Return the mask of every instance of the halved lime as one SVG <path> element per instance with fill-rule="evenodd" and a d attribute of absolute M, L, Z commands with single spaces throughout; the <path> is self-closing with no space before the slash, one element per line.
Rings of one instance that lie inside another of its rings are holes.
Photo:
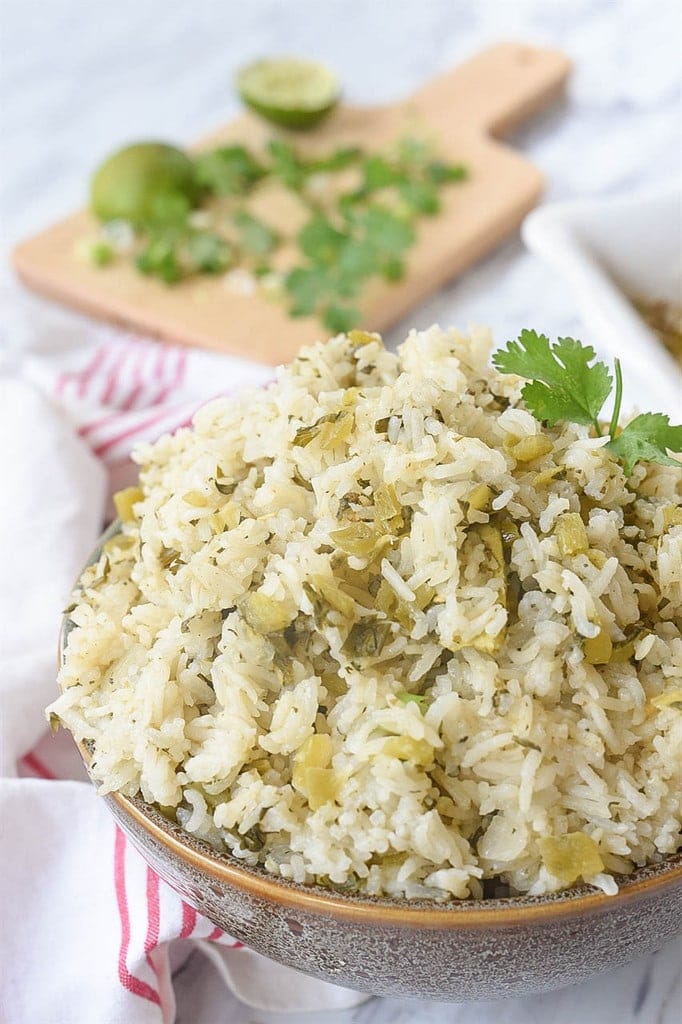
<path fill-rule="evenodd" d="M 244 103 L 270 122 L 291 129 L 304 130 L 312 127 L 322 120 L 334 107 L 339 97 L 339 83 L 335 74 L 323 65 L 313 62 L 295 58 L 274 58 L 260 60 L 244 68 L 237 76 L 237 88 Z"/>

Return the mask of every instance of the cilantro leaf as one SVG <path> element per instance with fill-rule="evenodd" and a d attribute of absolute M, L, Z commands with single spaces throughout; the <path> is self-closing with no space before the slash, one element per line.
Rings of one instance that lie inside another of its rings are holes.
<path fill-rule="evenodd" d="M 335 263 L 347 236 L 342 232 L 335 228 L 328 218 L 321 214 L 316 214 L 303 227 L 299 233 L 297 241 L 300 249 L 313 263 L 327 265 Z"/>
<path fill-rule="evenodd" d="M 243 249 L 252 254 L 261 256 L 269 253 L 279 244 L 279 236 L 262 221 L 246 211 L 242 210 L 234 214 L 232 219 L 239 232 L 241 245 Z"/>
<path fill-rule="evenodd" d="M 359 219 L 359 223 L 364 230 L 366 239 L 380 252 L 390 255 L 394 255 L 408 248 L 414 243 L 415 237 L 414 229 L 410 223 L 382 206 L 375 205 L 369 207 Z"/>
<path fill-rule="evenodd" d="M 405 183 L 408 179 L 405 172 L 394 166 L 378 154 L 366 158 L 363 164 L 363 170 L 364 188 L 368 190 L 374 190 L 388 187 L 392 185 Z"/>
<path fill-rule="evenodd" d="M 344 296 L 356 294 L 362 283 L 380 269 L 380 262 L 375 247 L 365 239 L 348 238 L 340 250 L 336 268 L 339 291 Z"/>
<path fill-rule="evenodd" d="M 313 173 L 328 172 L 342 170 L 358 161 L 362 155 L 362 150 L 358 147 L 339 147 L 328 156 L 315 158 L 308 161 L 305 166 L 308 173 Z"/>
<path fill-rule="evenodd" d="M 306 173 L 303 163 L 294 149 L 290 144 L 278 139 L 273 139 L 268 143 L 267 148 L 269 154 L 272 159 L 271 173 L 278 178 L 289 188 L 296 192 L 300 192 L 305 182 Z"/>
<path fill-rule="evenodd" d="M 325 326 L 335 333 L 344 333 L 351 329 L 359 323 L 361 315 L 359 310 L 351 307 L 342 306 L 337 304 L 331 304 L 325 309 L 323 322 Z"/>
<path fill-rule="evenodd" d="M 233 145 L 218 148 L 198 155 L 195 159 L 195 179 L 199 185 L 219 195 L 244 194 L 268 172 L 259 164 L 243 145 Z"/>
<path fill-rule="evenodd" d="M 232 261 L 232 253 L 228 244 L 224 238 L 212 232 L 202 231 L 189 236 L 187 243 L 187 254 L 189 261 L 199 272 L 210 273 L 218 273 L 226 269 Z"/>
<path fill-rule="evenodd" d="M 309 315 L 315 312 L 320 301 L 332 291 L 330 279 L 327 270 L 314 267 L 297 267 L 290 271 L 284 279 L 284 286 L 293 301 L 290 310 L 291 316 L 296 317 Z"/>
<path fill-rule="evenodd" d="M 399 190 L 401 197 L 411 210 L 418 214 L 433 215 L 438 214 L 440 207 L 440 202 L 436 187 L 431 182 L 413 181 L 407 181 L 400 185 Z"/>
<path fill-rule="evenodd" d="M 457 182 L 465 180 L 467 176 L 467 170 L 465 166 L 460 164 L 453 165 L 447 164 L 441 161 L 432 161 L 427 165 L 426 172 L 427 179 L 436 184 L 445 184 L 453 182 Z"/>
<path fill-rule="evenodd" d="M 405 267 L 403 261 L 397 257 L 390 257 L 386 259 L 381 268 L 381 272 L 385 280 L 394 282 L 402 279 L 405 273 Z"/>
<path fill-rule="evenodd" d="M 419 167 L 425 165 L 432 154 L 432 147 L 430 143 L 424 139 L 412 136 L 407 136 L 400 140 L 398 146 L 398 155 L 401 162 L 415 167 Z"/>
<path fill-rule="evenodd" d="M 97 241 L 91 247 L 88 254 L 91 263 L 98 267 L 103 267 L 108 265 L 114 260 L 115 252 L 111 244 L 105 241 Z"/>
<path fill-rule="evenodd" d="M 534 415 L 552 426 L 561 420 L 594 425 L 597 435 L 603 434 L 597 417 L 612 388 L 612 379 L 605 364 L 595 361 L 594 349 L 570 338 L 562 338 L 552 346 L 547 337 L 525 329 L 517 341 L 508 343 L 506 350 L 500 350 L 493 354 L 493 363 L 500 372 L 517 374 L 530 380 L 521 391 L 524 401 Z M 661 413 L 646 413 L 638 415 L 618 434 L 617 427 L 622 397 L 622 378 L 620 362 L 615 359 L 616 388 L 613 412 L 608 430 L 610 439 L 607 446 L 611 453 L 623 463 L 626 474 L 630 476 L 638 460 L 681 467 L 682 462 L 671 457 L 667 452 L 682 453 L 682 425 L 671 425 L 668 416 Z"/>
<path fill-rule="evenodd" d="M 500 350 L 493 355 L 493 363 L 500 372 L 517 374 L 529 380 L 522 390 L 523 399 L 533 415 L 552 426 L 563 419 L 581 424 L 593 424 L 598 434 L 602 433 L 597 418 L 611 390 L 612 379 L 605 364 L 601 362 L 591 363 L 595 358 L 594 349 L 570 338 L 561 338 L 552 346 L 546 336 L 531 330 L 524 330 L 517 341 L 509 342 L 506 350 Z"/>
<path fill-rule="evenodd" d="M 152 236 L 136 258 L 136 266 L 142 273 L 151 276 L 156 276 L 168 284 L 175 283 L 184 276 L 177 252 L 177 242 L 174 238 L 164 235 Z"/>
<path fill-rule="evenodd" d="M 362 202 L 367 198 L 367 191 L 362 187 L 351 192 L 345 193 L 338 198 L 337 207 L 340 214 L 349 225 L 353 225 L 357 222 Z"/>
<path fill-rule="evenodd" d="M 626 474 L 630 476 L 637 461 L 648 461 L 666 465 L 681 466 L 680 461 L 672 458 L 667 454 L 668 450 L 677 453 L 682 453 L 682 425 L 671 425 L 668 416 L 661 413 L 646 413 L 638 416 L 625 427 L 620 434 L 609 442 L 608 447 L 623 463 Z"/>

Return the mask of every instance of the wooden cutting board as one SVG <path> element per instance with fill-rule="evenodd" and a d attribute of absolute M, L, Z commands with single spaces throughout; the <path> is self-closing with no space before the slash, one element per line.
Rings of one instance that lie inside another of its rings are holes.
<path fill-rule="evenodd" d="M 410 98 L 396 104 L 379 107 L 359 107 L 342 104 L 315 132 L 293 136 L 294 145 L 304 153 L 327 152 L 341 145 L 357 145 L 370 150 L 383 150 L 409 133 L 433 138 L 438 157 L 468 166 L 467 182 L 444 187 L 441 194 L 443 203 L 440 215 L 419 219 L 417 244 L 408 252 L 406 276 L 398 284 L 371 280 L 358 302 L 366 329 L 383 331 L 408 313 L 415 305 L 498 244 L 515 229 L 540 196 L 543 178 L 535 167 L 497 139 L 543 107 L 558 95 L 569 72 L 569 61 L 561 52 L 508 43 L 491 47 L 450 72 L 437 77 Z M 170 286 L 143 276 L 122 260 L 107 268 L 95 268 L 77 256 L 78 242 L 93 236 L 97 226 L 90 212 L 82 210 L 18 245 L 12 257 L 19 276 L 30 288 L 95 317 L 168 341 L 227 351 L 272 364 L 288 361 L 302 345 L 315 341 L 327 333 L 315 317 L 290 319 L 284 303 L 269 302 L 257 294 L 238 294 L 220 277 L 201 276 Z M 198 142 L 197 150 L 235 140 L 257 148 L 273 135 L 272 128 L 248 114 Z M 258 214 L 280 225 L 287 209 L 275 193 Z"/>

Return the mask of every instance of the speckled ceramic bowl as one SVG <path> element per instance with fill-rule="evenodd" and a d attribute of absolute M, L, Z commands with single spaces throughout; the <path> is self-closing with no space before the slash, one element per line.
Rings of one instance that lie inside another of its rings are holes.
<path fill-rule="evenodd" d="M 227 854 L 222 855 L 188 834 L 144 801 L 111 794 L 104 798 L 115 818 L 153 869 L 212 922 L 262 954 L 317 977 L 379 995 L 408 996 L 457 1001 L 505 998 L 562 987 L 654 951 L 682 930 L 682 853 L 639 871 L 622 882 L 619 893 L 611 898 L 585 886 L 552 896 L 460 901 L 447 905 L 392 899 L 375 899 L 332 894 L 323 889 L 284 882 L 261 870 L 248 868 Z M 61 646 L 62 656 L 68 640 L 68 625 L 63 626 Z M 87 765 L 89 752 L 81 747 Z"/>

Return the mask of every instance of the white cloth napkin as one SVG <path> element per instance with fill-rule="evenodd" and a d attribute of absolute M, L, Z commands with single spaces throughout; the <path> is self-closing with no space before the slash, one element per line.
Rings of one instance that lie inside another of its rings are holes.
<path fill-rule="evenodd" d="M 74 580 L 102 528 L 108 492 L 131 481 L 134 471 L 128 455 L 135 442 L 178 428 L 207 398 L 271 378 L 273 370 L 226 357 L 166 346 L 73 319 L 73 331 L 63 329 L 69 319 L 36 302 L 34 321 L 21 324 L 22 340 L 0 364 L 0 448 L 4 476 L 0 488 L 0 639 L 0 895 L 3 910 L 0 955 L 4 975 L 2 1020 L 22 1024 L 172 1024 L 175 1012 L 169 946 L 175 940 L 184 940 L 179 956 L 198 945 L 220 963 L 222 976 L 241 1000 L 266 1010 L 301 1011 L 348 1008 L 367 997 L 308 978 L 261 957 L 215 927 L 188 905 L 149 869 L 96 796 L 69 737 L 46 733 L 43 708 L 54 697 L 59 619 Z"/>

